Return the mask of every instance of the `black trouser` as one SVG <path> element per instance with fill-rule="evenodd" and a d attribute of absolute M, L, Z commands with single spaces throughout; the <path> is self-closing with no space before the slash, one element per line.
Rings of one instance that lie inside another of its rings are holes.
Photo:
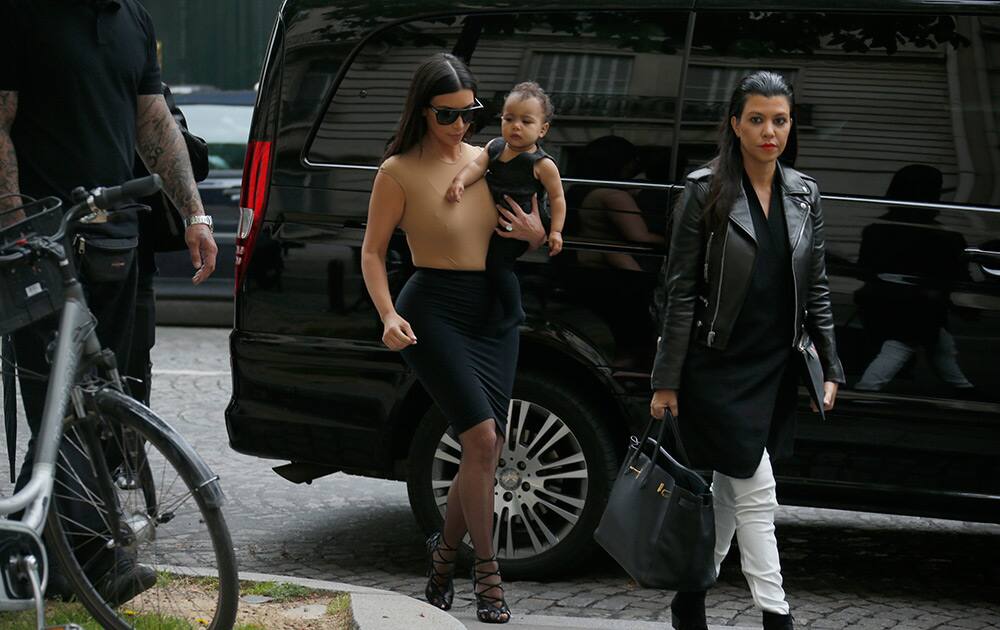
<path fill-rule="evenodd" d="M 151 389 L 151 350 L 155 343 L 155 300 L 153 281 L 156 271 L 155 266 L 140 253 L 138 267 L 138 272 L 133 333 L 128 362 L 123 372 L 129 377 L 129 386 L 133 397 L 147 405 L 150 405 Z"/>
<path fill-rule="evenodd" d="M 128 365 L 135 309 L 137 271 L 135 256 L 131 256 L 128 263 L 121 270 L 121 277 L 115 281 L 90 282 L 83 271 L 80 275 L 89 308 L 97 319 L 97 334 L 102 347 L 114 350 L 119 366 Z M 19 368 L 48 375 L 50 368 L 46 354 L 49 344 L 54 338 L 61 312 L 14 333 L 15 355 Z M 96 493 L 96 482 L 88 459 L 82 455 L 79 445 L 73 445 L 73 434 L 67 434 L 61 446 L 56 473 L 59 494 L 86 496 L 88 492 Z M 41 423 L 48 381 L 33 380 L 28 373 L 22 373 L 20 380 L 22 400 L 31 434 L 23 465 L 16 483 L 16 490 L 21 489 L 30 480 L 35 450 L 35 440 Z M 67 534 L 86 537 L 86 531 L 107 532 L 104 520 L 99 513 L 88 501 L 58 501 L 57 510 L 65 517 L 64 524 L 68 528 L 72 522 L 78 530 Z M 77 547 L 77 556 L 83 564 L 100 553 L 99 541 Z M 111 557 L 92 565 L 92 577 L 97 577 L 110 566 Z M 81 489 L 81 484 L 91 490 Z"/>

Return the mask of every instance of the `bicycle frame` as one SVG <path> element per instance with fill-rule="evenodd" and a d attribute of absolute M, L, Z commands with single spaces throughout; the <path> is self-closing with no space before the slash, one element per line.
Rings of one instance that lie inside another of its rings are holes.
<path fill-rule="evenodd" d="M 100 355 L 102 350 L 94 326 L 94 318 L 87 306 L 83 288 L 64 263 L 64 275 L 69 274 L 72 279 L 66 286 L 66 300 L 61 313 L 56 350 L 47 388 L 43 416 L 36 438 L 37 446 L 30 480 L 22 489 L 10 497 L 0 499 L 0 516 L 6 517 L 24 511 L 18 521 L 0 521 L 0 530 L 14 530 L 23 535 L 27 529 L 40 538 L 51 503 L 59 447 L 62 439 L 63 421 L 82 370 L 88 368 Z M 0 611 L 28 609 L 34 605 L 33 599 L 8 599 L 4 589 L 0 589 Z M 48 571 L 44 569 L 40 589 L 44 592 L 47 583 Z M 113 383 L 121 385 L 115 369 L 109 376 Z M 77 401 L 75 412 L 83 414 L 82 401 Z M 36 561 L 44 568 L 47 560 L 44 556 Z"/>

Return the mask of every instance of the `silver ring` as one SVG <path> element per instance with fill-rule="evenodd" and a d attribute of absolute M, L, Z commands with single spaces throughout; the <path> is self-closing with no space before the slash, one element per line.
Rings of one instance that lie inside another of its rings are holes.
<path fill-rule="evenodd" d="M 505 225 L 504 228 L 507 232 L 512 232 L 513 230 L 513 226 L 511 225 Z"/>

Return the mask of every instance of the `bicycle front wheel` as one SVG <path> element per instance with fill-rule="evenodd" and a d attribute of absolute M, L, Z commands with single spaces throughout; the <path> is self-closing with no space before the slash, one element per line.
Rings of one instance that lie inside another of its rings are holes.
<path fill-rule="evenodd" d="M 145 406 L 116 390 L 104 389 L 87 396 L 87 416 L 66 421 L 46 530 L 47 542 L 59 568 L 79 599 L 104 628 L 185 627 L 226 630 L 234 626 L 238 601 L 238 574 L 231 539 L 221 508 L 221 493 L 216 479 L 188 444 Z"/>

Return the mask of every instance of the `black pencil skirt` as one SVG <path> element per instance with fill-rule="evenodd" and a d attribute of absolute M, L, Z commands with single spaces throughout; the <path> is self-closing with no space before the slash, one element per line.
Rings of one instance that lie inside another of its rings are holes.
<path fill-rule="evenodd" d="M 504 313 L 496 293 L 496 286 L 484 271 L 447 270 L 418 268 L 401 291 L 396 302 L 397 312 L 409 322 L 418 341 L 401 352 L 403 357 L 458 435 L 486 419 L 494 419 L 499 433 L 506 435 L 508 410 L 517 362 L 520 332 L 516 324 L 498 327 Z"/>

